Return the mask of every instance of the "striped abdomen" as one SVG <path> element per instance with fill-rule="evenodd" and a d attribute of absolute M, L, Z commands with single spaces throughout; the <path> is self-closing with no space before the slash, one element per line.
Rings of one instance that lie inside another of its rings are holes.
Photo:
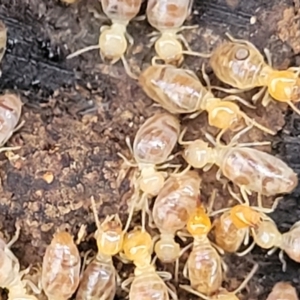
<path fill-rule="evenodd" d="M 230 212 L 226 212 L 222 214 L 220 218 L 215 219 L 213 225 L 215 235 L 215 240 L 218 246 L 219 246 L 225 251 L 231 253 L 235 253 L 240 247 L 244 240 L 247 230 L 247 228 L 243 228 L 239 229 L 234 225 L 230 216 Z"/>
<path fill-rule="evenodd" d="M 154 222 L 159 230 L 164 232 L 173 233 L 185 227 L 190 214 L 195 210 L 200 193 L 200 184 L 201 180 L 198 174 L 194 171 L 190 171 L 180 177 L 170 177 L 165 183 L 162 189 L 156 198 L 152 212 Z"/>
<path fill-rule="evenodd" d="M 187 264 L 188 264 L 188 273 L 192 288 L 206 295 L 209 295 L 215 292 L 221 287 L 222 281 L 222 270 L 220 257 L 214 248 L 210 245 L 209 241 L 207 242 L 203 242 L 201 241 L 193 246 L 193 249 L 189 256 Z"/>
<path fill-rule="evenodd" d="M 159 164 L 164 163 L 171 153 L 177 142 L 180 131 L 180 126 L 179 122 L 177 118 L 167 113 L 160 113 L 151 117 L 141 126 L 136 135 L 133 146 L 133 150 L 135 159 L 138 163 L 152 164 L 155 165 Z"/>
<path fill-rule="evenodd" d="M 131 285 L 129 296 L 129 300 L 169 300 L 169 296 L 167 287 L 164 281 L 154 272 L 148 272 L 135 277 Z"/>
<path fill-rule="evenodd" d="M 148 21 L 153 27 L 160 31 L 163 31 L 169 29 L 173 29 L 180 28 L 183 24 L 185 20 L 189 15 L 193 0 L 148 0 L 147 8 L 146 12 Z"/>
<path fill-rule="evenodd" d="M 145 93 L 153 100 L 159 104 L 171 113 L 176 114 L 187 113 L 191 113 L 201 109 L 201 105 L 208 96 L 213 97 L 204 87 L 194 74 L 191 72 L 171 66 L 163 65 L 155 65 L 147 68 L 139 77 L 139 81 Z"/>
<path fill-rule="evenodd" d="M 232 86 L 233 87 L 241 89 L 250 89 L 256 87 L 268 85 L 266 79 L 271 69 L 265 62 L 263 57 L 255 46 L 251 44 L 224 42 L 223 44 L 219 45 L 213 53 L 210 59 L 210 64 L 217 77 L 223 82 Z"/>
<path fill-rule="evenodd" d="M 281 247 L 291 259 L 297 262 L 300 262 L 300 222 L 298 222 L 294 224 L 290 230 L 282 235 L 282 243 Z"/>
<path fill-rule="evenodd" d="M 128 22 L 135 17 L 138 13 L 139 12 L 142 1 L 143 0 L 101 0 L 102 6 L 104 12 L 111 20 L 118 21 Z"/>
<path fill-rule="evenodd" d="M 234 183 L 240 186 L 244 186 L 246 189 L 268 196 L 285 193 L 289 193 L 297 186 L 298 182 L 297 174 L 283 161 L 267 153 L 251 148 L 232 148 L 224 153 L 220 159 L 219 165 L 224 175 Z"/>
<path fill-rule="evenodd" d="M 76 300 L 113 300 L 115 296 L 116 290 L 116 272 L 114 267 L 111 261 L 105 262 L 94 259 L 88 266 L 84 272 L 76 297 Z"/>

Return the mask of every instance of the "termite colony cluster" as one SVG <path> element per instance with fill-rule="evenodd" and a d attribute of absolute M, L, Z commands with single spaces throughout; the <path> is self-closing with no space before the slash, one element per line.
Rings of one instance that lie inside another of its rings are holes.
<path fill-rule="evenodd" d="M 66 232 L 57 232 L 47 249 L 43 260 L 40 284 L 36 286 L 22 276 L 30 270 L 20 271 L 19 263 L 9 248 L 17 238 L 21 228 L 17 227 L 16 237 L 7 244 L 0 239 L 1 266 L 0 271 L 0 286 L 9 290 L 9 299 L 38 299 L 33 295 L 28 295 L 26 289 L 27 283 L 37 295 L 42 289 L 50 300 L 67 300 L 76 292 L 75 300 L 92 299 L 113 300 L 118 286 L 127 292 L 130 300 L 157 300 L 178 299 L 178 290 L 183 289 L 203 299 L 218 299 L 231 300 L 238 299 L 237 295 L 247 284 L 258 268 L 258 263 L 254 263 L 252 270 L 236 290 L 230 292 L 223 286 L 227 268 L 223 258 L 227 252 L 242 256 L 250 252 L 256 244 L 271 254 L 279 248 L 284 271 L 286 267 L 283 252 L 296 262 L 300 262 L 300 222 L 295 223 L 289 231 L 282 234 L 268 214 L 274 211 L 280 198 L 276 198 L 271 209 L 263 207 L 261 198 L 291 193 L 298 184 L 297 174 L 283 161 L 267 153 L 253 148 L 270 142 L 238 143 L 239 138 L 254 127 L 272 135 L 276 133 L 246 115 L 234 101 L 238 101 L 251 108 L 256 108 L 236 94 L 258 87 L 262 88 L 253 98 L 254 103 L 261 98 L 265 108 L 273 100 L 287 103 L 295 112 L 300 113 L 295 104 L 300 98 L 299 69 L 276 70 L 271 66 L 270 57 L 267 52 L 268 64 L 256 47 L 248 41 L 235 39 L 231 36 L 210 54 L 203 54 L 192 51 L 180 31 L 187 28 L 182 25 L 192 10 L 192 0 L 148 0 L 146 15 L 149 23 L 159 31 L 154 37 L 156 55 L 149 66 L 137 76 L 132 72 L 125 58 L 127 47 L 134 42 L 126 28 L 129 21 L 136 17 L 143 0 L 101 0 L 103 11 L 112 22 L 112 26 L 102 26 L 98 44 L 78 51 L 67 58 L 71 58 L 88 50 L 99 48 L 101 57 L 110 59 L 114 64 L 121 59 L 128 75 L 136 79 L 146 94 L 168 112 L 158 113 L 146 120 L 137 132 L 132 147 L 127 139 L 132 155 L 132 161 L 119 153 L 124 161 L 118 183 L 123 180 L 127 169 L 135 168 L 131 180 L 133 193 L 129 203 L 129 215 L 124 228 L 118 215 L 107 216 L 103 223 L 99 222 L 93 197 L 91 200 L 97 227 L 95 235 L 98 251 L 91 262 L 84 261 L 81 274 L 81 259 L 77 248 L 70 234 Z M 217 200 L 215 190 L 206 205 L 201 196 L 202 175 L 214 165 L 219 167 L 215 180 L 222 181 L 236 205 L 215 210 L 213 205 Z M 22 104 L 18 95 L 6 94 L 0 98 L 1 146 L 7 141 L 15 130 L 20 117 Z M 178 116 L 184 114 L 193 119 L 204 111 L 208 112 L 208 124 L 219 129 L 216 139 L 207 133 L 204 139 L 184 141 L 186 129 L 182 127 Z M 233 88 L 228 89 L 211 86 L 203 66 L 204 86 L 194 72 L 180 67 L 185 55 L 208 57 L 211 68 L 219 79 Z M 276 284 L 267 299 L 298 299 L 295 289 L 288 283 L 281 282 Z M 134 262 L 135 268 L 133 276 L 121 282 L 112 261 L 114 255 L 126 263 Z M 163 263 L 174 263 L 174 274 L 155 270 L 156 259 Z M 133 215 L 141 211 L 141 226 L 130 229 Z M 221 140 L 225 131 L 238 131 L 226 146 Z M 6 30 L 4 26 L 0 38 L 3 58 L 6 42 Z M 231 94 L 222 99 L 216 97 L 213 93 L 214 88 Z M 171 160 L 181 155 L 187 164 L 185 168 Z M 180 270 L 179 258 L 189 252 L 184 268 Z M 188 284 L 182 284 L 179 279 L 179 271 L 186 277 Z M 257 205 L 253 205 L 248 198 L 257 193 Z M 177 143 L 183 148 L 179 153 L 172 153 Z M 160 232 L 157 236 L 151 236 L 154 227 Z M 173 278 L 175 284 L 165 283 Z M 234 191 L 234 187 L 240 190 L 239 195 Z M 2 151 L 17 148 L 1 148 Z"/>

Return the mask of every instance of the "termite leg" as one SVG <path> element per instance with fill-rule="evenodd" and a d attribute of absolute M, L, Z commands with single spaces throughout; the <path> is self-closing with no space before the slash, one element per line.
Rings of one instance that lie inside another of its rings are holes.
<path fill-rule="evenodd" d="M 267 62 L 270 67 L 272 67 L 272 59 L 271 54 L 269 50 L 270 49 L 264 48 L 264 52 L 267 59 Z"/>
<path fill-rule="evenodd" d="M 164 271 L 157 271 L 157 273 L 162 279 L 167 281 L 172 279 L 172 274 L 168 272 Z"/>
<path fill-rule="evenodd" d="M 167 284 L 167 288 L 172 300 L 178 300 L 178 297 L 176 293 L 175 288 L 173 289 L 175 290 L 171 289 Z"/>
<path fill-rule="evenodd" d="M 240 257 L 243 256 L 247 255 L 248 253 L 252 251 L 252 250 L 255 246 L 255 242 L 252 243 L 252 244 L 243 251 L 241 252 L 236 252 L 235 254 Z"/>
<path fill-rule="evenodd" d="M 188 266 L 187 262 L 186 262 L 183 269 L 183 273 L 182 273 L 185 278 L 189 279 L 188 272 Z"/>
<path fill-rule="evenodd" d="M 300 110 L 295 106 L 293 102 L 289 101 L 286 103 L 291 107 L 293 111 L 297 113 L 299 116 L 300 114 Z"/>
<path fill-rule="evenodd" d="M 251 271 L 244 280 L 239 287 L 232 292 L 232 294 L 236 294 L 240 292 L 243 288 L 244 289 L 250 280 L 254 275 L 257 271 L 259 266 L 257 263 L 255 263 Z"/>
<path fill-rule="evenodd" d="M 7 243 L 7 247 L 9 248 L 19 239 L 20 233 L 21 228 L 19 224 L 16 224 L 16 231 L 14 235 L 10 241 L 11 242 Z"/>
<path fill-rule="evenodd" d="M 241 118 L 242 116 L 246 122 L 247 123 L 251 123 L 246 125 L 250 126 L 252 125 L 254 126 L 262 131 L 272 135 L 274 135 L 277 133 L 273 131 L 257 122 L 253 119 L 249 118 L 246 114 L 240 111 Z"/>
<path fill-rule="evenodd" d="M 207 300 L 211 299 L 210 298 L 203 294 L 199 292 L 194 290 L 191 286 L 185 285 L 179 285 L 180 288 L 184 290 L 201 298 L 202 299 Z"/>
<path fill-rule="evenodd" d="M 286 272 L 287 266 L 287 264 L 284 258 L 284 254 L 282 250 L 281 250 L 279 254 L 279 260 L 281 261 L 282 265 L 282 271 L 285 272 Z"/>
<path fill-rule="evenodd" d="M 246 101 L 246 100 L 238 96 L 234 95 L 229 95 L 222 99 L 222 101 L 237 101 L 241 103 L 247 107 L 252 109 L 256 109 L 257 108 Z"/>
<path fill-rule="evenodd" d="M 256 103 L 259 99 L 263 97 L 264 100 L 267 94 L 267 96 L 269 96 L 267 91 L 267 87 L 262 87 L 257 93 L 252 96 L 252 99 L 253 103 Z"/>
<path fill-rule="evenodd" d="M 138 80 L 138 76 L 134 74 L 131 70 L 129 65 L 125 57 L 122 54 L 121 58 L 124 68 L 128 76 L 135 80 Z M 116 61 L 118 60 L 120 59 L 116 59 Z M 114 64 L 114 62 L 111 63 Z"/>
<path fill-rule="evenodd" d="M 122 282 L 121 286 L 122 290 L 123 290 L 128 293 L 130 292 L 128 288 L 126 287 L 129 286 L 132 281 L 133 281 L 134 277 L 129 277 L 131 278 L 128 278 L 124 281 Z"/>

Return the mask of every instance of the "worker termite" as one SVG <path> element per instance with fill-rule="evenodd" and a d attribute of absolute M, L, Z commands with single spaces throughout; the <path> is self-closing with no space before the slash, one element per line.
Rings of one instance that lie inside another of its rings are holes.
<path fill-rule="evenodd" d="M 278 229 L 274 221 L 270 217 L 265 217 L 261 223 L 256 227 L 251 229 L 252 236 L 255 244 L 264 249 L 268 249 L 273 248 L 268 252 L 268 256 L 274 253 L 278 248 L 281 249 L 279 256 L 280 260 L 283 265 L 283 271 L 287 270 L 286 269 L 286 263 L 283 257 L 283 251 L 293 260 L 300 263 L 300 246 L 299 248 L 300 240 L 300 221 L 296 222 L 290 229 L 288 232 L 281 234 Z"/>
<path fill-rule="evenodd" d="M 116 270 L 113 264 L 112 257 L 122 250 L 124 233 L 122 230 L 122 225 L 118 215 L 107 216 L 105 220 L 100 225 L 93 197 L 92 200 L 92 205 L 97 227 L 97 231 L 95 237 L 97 241 L 98 251 L 96 256 L 83 273 L 83 277 L 81 278 L 79 288 L 76 296 L 76 300 L 87 300 L 85 299 L 94 300 L 98 299 L 105 300 L 113 300 L 116 292 L 116 276 L 117 278 Z"/>
<path fill-rule="evenodd" d="M 253 267 L 251 271 L 237 289 L 231 292 L 230 292 L 223 288 L 221 288 L 216 292 L 213 295 L 209 296 L 206 295 L 201 293 L 198 293 L 192 290 L 188 290 L 191 293 L 201 297 L 201 299 L 208 300 L 239 300 L 239 299 L 236 295 L 243 289 L 244 289 L 250 280 L 258 269 L 258 264 L 256 263 Z M 187 290 L 187 289 L 185 285 L 180 285 L 179 284 L 180 288 Z"/>
<path fill-rule="evenodd" d="M 38 300 L 34 295 L 28 295 L 25 287 L 26 283 L 32 283 L 26 280 L 22 280 L 23 275 L 28 274 L 29 269 L 20 272 L 20 265 L 18 260 L 12 252 L 10 248 L 18 239 L 20 232 L 20 228 L 21 227 L 17 226 L 15 235 L 7 245 L 1 238 L 0 241 L 0 286 L 9 290 L 8 300 L 16 300 L 20 299 L 29 300 Z M 35 287 L 32 284 L 29 285 L 33 288 Z"/>
<path fill-rule="evenodd" d="M 257 48 L 251 43 L 245 40 L 240 39 L 236 39 L 227 34 L 230 40 L 225 42 L 214 50 L 210 58 L 210 65 L 217 77 L 225 83 L 237 89 L 229 89 L 215 88 L 217 89 L 232 93 L 236 92 L 240 92 L 252 89 L 256 87 L 265 87 L 253 97 L 254 101 L 258 100 L 263 93 L 265 93 L 262 103 L 266 107 L 270 101 L 269 95 L 279 102 L 285 102 L 295 111 L 300 115 L 300 110 L 293 104 L 300 101 L 300 80 L 298 77 L 299 67 L 295 73 L 294 67 L 287 70 L 275 70 L 271 65 L 271 60 L 269 52 L 265 51 L 266 55 L 268 59 L 268 63 L 265 62 L 264 58 Z M 268 93 L 265 92 L 267 88 Z"/>
<path fill-rule="evenodd" d="M 218 128 L 223 132 L 229 129 L 235 129 L 240 126 L 243 119 L 247 125 L 252 124 L 258 128 L 270 134 L 276 133 L 265 127 L 249 117 L 245 113 L 241 111 L 238 105 L 228 100 L 236 100 L 245 103 L 245 101 L 239 97 L 235 96 L 229 96 L 223 99 L 216 98 L 211 92 L 204 87 L 194 72 L 178 68 L 168 65 L 153 65 L 144 70 L 139 77 L 139 83 L 144 91 L 152 100 L 156 102 L 172 114 L 191 114 L 190 118 L 199 115 L 200 112 L 207 111 L 208 115 L 208 122 L 210 126 L 214 126 Z M 210 85 L 208 76 L 204 73 L 208 86 Z"/>
<path fill-rule="evenodd" d="M 24 122 L 22 122 L 17 126 L 20 118 L 23 104 L 18 96 L 14 94 L 8 93 L 0 96 L 0 152 L 4 151 L 9 150 L 19 149 L 20 147 L 1 147 L 8 141 L 15 131 L 19 130 L 23 126 Z"/>
<path fill-rule="evenodd" d="M 7 38 L 7 29 L 5 25 L 1 20 L 0 23 L 0 63 L 2 60 L 6 50 Z"/>
<path fill-rule="evenodd" d="M 244 202 L 230 190 L 231 195 L 241 204 L 236 205 L 232 207 L 215 211 L 210 214 L 212 217 L 222 212 L 222 215 L 213 221 L 213 230 L 216 244 L 223 250 L 230 253 L 235 253 L 241 256 L 246 254 L 253 248 L 253 244 L 242 252 L 237 253 L 242 244 L 248 245 L 249 241 L 250 228 L 254 228 L 258 226 L 265 216 L 265 213 L 270 213 L 275 210 L 281 198 L 277 198 L 274 202 L 271 208 L 266 208 L 262 207 L 261 199 L 258 200 L 259 206 L 250 206 L 249 200 L 247 197 Z"/>
<path fill-rule="evenodd" d="M 51 244 L 47 248 L 43 259 L 42 270 L 42 277 L 41 279 L 42 287 L 49 300 L 67 300 L 73 295 L 77 288 L 79 283 L 80 269 L 80 264 L 81 264 L 79 252 L 75 244 L 71 235 L 68 232 L 62 231 L 54 234 Z"/>
<path fill-rule="evenodd" d="M 153 243 L 150 235 L 144 230 L 136 229 L 125 235 L 123 246 L 125 257 L 133 262 L 135 266 L 134 277 L 129 278 L 122 283 L 122 288 L 127 291 L 127 287 L 131 282 L 131 286 L 129 292 L 129 300 L 153 299 L 160 300 L 169 300 L 169 293 L 173 300 L 178 300 L 176 293 L 171 288 L 167 286 L 164 280 L 170 280 L 173 276 L 167 272 L 159 272 L 155 270 L 155 266 L 151 262 L 151 256 L 153 248 Z"/>
<path fill-rule="evenodd" d="M 199 26 L 182 26 L 187 17 L 190 15 L 193 3 L 193 0 L 149 0 L 147 6 L 146 13 L 148 21 L 152 27 L 156 28 L 159 32 L 154 33 L 155 36 L 150 40 L 150 43 L 155 42 L 155 48 L 157 56 L 153 57 L 153 63 L 158 59 L 162 60 L 166 63 L 180 65 L 183 61 L 183 54 L 195 55 L 205 57 L 209 57 L 209 54 L 205 54 L 197 53 L 192 51 L 183 35 L 177 33 L 185 29 L 197 28 Z M 184 52 L 181 42 L 183 43 L 187 50 Z M 160 37 L 156 36 L 160 35 Z"/>
<path fill-rule="evenodd" d="M 130 140 L 127 137 L 126 141 L 134 158 L 134 162 L 131 162 L 119 152 L 119 156 L 123 159 L 125 164 L 124 168 L 132 167 L 136 167 L 137 171 L 135 177 L 132 181 L 134 186 L 134 193 L 130 205 L 130 211 L 127 223 L 124 230 L 127 231 L 134 210 L 142 210 L 142 225 L 145 226 L 145 206 L 147 203 L 147 197 L 151 197 L 156 196 L 164 185 L 166 174 L 158 170 L 173 166 L 170 164 L 163 164 L 173 158 L 171 153 L 177 142 L 180 132 L 180 124 L 177 118 L 167 113 L 158 113 L 146 120 L 146 121 L 140 128 L 136 134 L 132 149 L 130 144 Z M 142 191 L 142 197 L 140 194 Z"/>
<path fill-rule="evenodd" d="M 152 212 L 152 218 L 156 227 L 159 229 L 160 233 L 159 239 L 155 245 L 155 252 L 158 258 L 164 263 L 168 263 L 176 261 L 176 265 L 175 278 L 178 279 L 178 273 L 180 250 L 180 245 L 175 242 L 175 234 L 186 226 L 189 216 L 195 209 L 198 203 L 200 195 L 200 191 L 201 177 L 194 171 L 190 171 L 179 177 L 170 177 L 166 182 L 155 200 Z"/>
<path fill-rule="evenodd" d="M 221 173 L 234 183 L 240 187 L 243 197 L 247 198 L 247 193 L 256 192 L 261 195 L 270 196 L 278 194 L 283 194 L 292 192 L 298 183 L 298 178 L 296 173 L 284 162 L 278 158 L 269 154 L 246 146 L 262 145 L 267 143 L 263 142 L 238 144 L 237 141 L 240 136 L 250 129 L 246 128 L 235 135 L 227 146 L 220 143 L 219 138 L 215 141 L 212 136 L 206 134 L 206 136 L 215 148 L 209 147 L 208 143 L 200 139 L 194 141 L 186 142 L 182 140 L 183 135 L 185 131 L 183 131 L 179 139 L 179 143 L 184 145 L 183 157 L 189 165 L 195 168 L 203 168 L 204 171 L 209 170 L 215 163 L 219 168 L 216 178 L 220 179 Z"/>
<path fill-rule="evenodd" d="M 187 229 L 194 239 L 193 247 L 183 271 L 184 276 L 190 280 L 190 286 L 186 285 L 180 287 L 199 296 L 203 294 L 207 295 L 211 295 L 220 289 L 223 280 L 222 263 L 220 255 L 212 245 L 208 238 L 208 234 L 211 229 L 211 222 L 208 215 L 200 205 L 190 216 L 187 225 Z"/>
<path fill-rule="evenodd" d="M 123 63 L 125 70 L 130 77 L 136 78 L 136 76 L 132 73 L 124 56 L 128 47 L 128 41 L 132 46 L 133 42 L 133 38 L 127 33 L 127 25 L 139 12 L 142 0 L 102 0 L 101 3 L 104 12 L 112 22 L 112 26 L 102 26 L 100 29 L 100 34 L 98 44 L 86 47 L 75 52 L 67 56 L 67 60 L 90 50 L 99 49 L 102 60 L 107 59 L 111 60 L 112 65 L 121 59 Z"/>
<path fill-rule="evenodd" d="M 266 300 L 277 300 L 281 299 L 288 300 L 299 300 L 296 290 L 290 283 L 286 282 L 279 282 L 275 284 L 271 292 Z"/>

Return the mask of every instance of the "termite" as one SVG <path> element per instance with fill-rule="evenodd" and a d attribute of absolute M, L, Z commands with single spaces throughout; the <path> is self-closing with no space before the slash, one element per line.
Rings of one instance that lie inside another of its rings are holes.
<path fill-rule="evenodd" d="M 265 217 L 265 214 L 274 212 L 281 198 L 277 198 L 274 202 L 271 208 L 266 208 L 262 207 L 261 199 L 258 200 L 258 206 L 251 206 L 248 198 L 244 199 L 245 203 L 235 194 L 229 188 L 230 194 L 240 203 L 232 207 L 215 211 L 210 214 L 212 217 L 222 212 L 222 215 L 213 221 L 213 230 L 216 244 L 223 250 L 229 253 L 235 253 L 240 256 L 247 254 L 254 247 L 251 245 L 242 252 L 238 253 L 237 252 L 244 243 L 245 247 L 249 242 L 250 229 L 259 226 L 259 225 Z"/>
<path fill-rule="evenodd" d="M 240 92 L 252 89 L 256 87 L 265 87 L 253 97 L 254 101 L 258 100 L 263 93 L 266 93 L 261 104 L 266 107 L 270 101 L 269 94 L 277 101 L 286 103 L 296 112 L 300 115 L 300 110 L 293 104 L 300 101 L 300 89 L 299 68 L 292 68 L 285 70 L 275 70 L 271 65 L 271 59 L 270 54 L 266 49 L 265 51 L 268 63 L 265 62 L 264 58 L 258 49 L 251 42 L 241 39 L 236 39 L 227 34 L 230 40 L 223 43 L 214 50 L 210 58 L 210 65 L 217 77 L 225 83 L 236 89 L 228 89 L 216 88 L 230 93 Z"/>
<path fill-rule="evenodd" d="M 95 205 L 94 198 L 91 198 L 94 216 L 96 221 L 97 229 L 95 236 L 97 243 L 98 251 L 96 256 L 83 273 L 83 277 L 81 278 L 79 288 L 76 296 L 76 300 L 99 300 L 97 299 L 106 300 L 113 300 L 116 292 L 116 279 L 117 275 L 116 270 L 113 264 L 112 257 L 122 250 L 124 233 L 122 230 L 122 225 L 118 215 L 107 216 L 101 225 L 100 225 Z"/>
<path fill-rule="evenodd" d="M 160 233 L 159 239 L 155 245 L 155 253 L 160 260 L 165 263 L 170 263 L 176 261 L 176 266 L 175 277 L 177 280 L 178 276 L 179 258 L 181 249 L 179 244 L 175 242 L 175 237 L 176 233 L 185 227 L 190 214 L 195 210 L 199 201 L 201 179 L 198 173 L 194 171 L 190 171 L 179 177 L 170 177 L 166 182 L 155 200 L 152 212 L 152 218 L 156 227 L 159 229 Z"/>
<path fill-rule="evenodd" d="M 100 55 L 102 60 L 107 59 L 111 60 L 112 65 L 121 59 L 123 63 L 125 70 L 129 76 L 136 79 L 136 76 L 132 73 L 124 56 L 128 47 L 128 42 L 132 45 L 134 41 L 127 31 L 127 25 L 138 13 L 141 6 L 142 0 L 102 0 L 101 2 L 103 10 L 106 15 L 112 22 L 112 26 L 102 26 L 100 29 L 100 34 L 98 44 L 86 47 L 75 52 L 67 56 L 67 60 L 88 51 L 96 49 L 99 49 Z"/>
<path fill-rule="evenodd" d="M 280 233 L 274 221 L 270 217 L 265 217 L 261 223 L 256 227 L 251 229 L 252 236 L 255 244 L 264 249 L 270 249 L 268 255 L 273 254 L 278 248 L 281 249 L 279 254 L 279 258 L 282 263 L 284 272 L 286 269 L 286 263 L 283 256 L 283 251 L 293 260 L 300 263 L 300 246 L 299 248 L 300 240 L 300 221 L 296 222 L 290 229 L 287 233 Z"/>
<path fill-rule="evenodd" d="M 38 300 L 34 295 L 28 295 L 25 286 L 26 284 L 30 284 L 30 287 L 34 288 L 30 281 L 22 279 L 23 275 L 29 272 L 28 268 L 20 272 L 20 265 L 18 260 L 10 249 L 13 244 L 18 240 L 20 232 L 20 228 L 21 227 L 17 226 L 15 235 L 14 236 L 9 243 L 6 244 L 1 238 L 0 241 L 0 284 L 1 288 L 5 288 L 9 290 L 8 300 L 17 300 L 21 299 L 28 300 Z"/>
<path fill-rule="evenodd" d="M 134 163 L 130 161 L 120 153 L 117 154 L 123 159 L 125 164 L 124 168 L 133 167 L 137 168 L 137 170 L 133 183 L 135 191 L 130 204 L 130 211 L 127 223 L 124 230 L 127 231 L 134 210 L 138 210 L 142 209 L 143 215 L 142 222 L 144 227 L 145 223 L 145 214 L 147 201 L 147 197 L 152 197 L 157 195 L 163 186 L 165 181 L 166 173 L 158 170 L 173 166 L 165 162 L 172 159 L 173 157 L 171 153 L 177 142 L 180 132 L 180 124 L 177 118 L 167 113 L 156 113 L 155 115 L 147 119 L 137 132 L 134 140 L 133 147 L 131 149 L 130 140 L 126 137 L 126 141 L 134 159 Z M 142 196 L 140 195 L 140 191 L 142 192 Z"/>
<path fill-rule="evenodd" d="M 275 284 L 271 292 L 268 296 L 267 300 L 277 300 L 281 299 L 288 300 L 299 300 L 296 290 L 290 283 L 286 282 L 279 282 Z"/>
<path fill-rule="evenodd" d="M 142 300 L 146 299 L 169 300 L 171 295 L 171 299 L 176 300 L 178 299 L 176 293 L 171 288 L 167 286 L 164 280 L 170 280 L 173 276 L 167 272 L 160 272 L 156 271 L 155 266 L 151 262 L 151 256 L 153 248 L 153 242 L 150 235 L 144 230 L 135 229 L 125 235 L 123 246 L 123 250 L 126 258 L 134 263 L 135 267 L 134 273 L 134 277 L 129 278 L 122 283 L 122 288 L 129 292 L 129 300 Z M 125 288 L 131 283 L 131 286 L 129 291 Z"/>
<path fill-rule="evenodd" d="M 208 233 L 210 232 L 212 225 L 209 216 L 201 206 L 198 206 L 194 212 L 190 216 L 187 223 L 187 229 L 194 239 L 192 245 L 193 247 L 183 271 L 184 276 L 190 280 L 190 286 L 187 285 L 181 286 L 185 290 L 201 296 L 202 294 L 211 295 L 217 291 L 221 286 L 223 278 L 223 269 L 224 265 L 219 254 L 214 247 L 208 238 Z M 185 249 L 181 250 L 185 252 Z"/>
<path fill-rule="evenodd" d="M 172 114 L 192 114 L 188 117 L 192 118 L 207 110 L 208 116 L 208 121 L 209 125 L 219 128 L 224 133 L 227 129 L 235 130 L 241 126 L 241 121 L 244 120 L 247 125 L 252 124 L 261 130 L 273 135 L 276 133 L 265 127 L 249 117 L 245 113 L 241 111 L 238 105 L 229 100 L 235 100 L 240 101 L 245 104 L 245 100 L 236 96 L 229 96 L 223 99 L 217 98 L 211 93 L 210 89 L 204 87 L 194 72 L 168 65 L 151 65 L 139 75 L 139 83 L 143 90 L 152 100 L 156 102 Z M 208 86 L 210 86 L 209 80 L 203 69 L 204 78 L 207 82 Z"/>
<path fill-rule="evenodd" d="M 23 104 L 20 99 L 20 97 L 14 94 L 8 93 L 0 96 L 0 152 L 8 150 L 13 150 L 20 149 L 20 147 L 1 147 L 12 137 L 13 133 L 20 129 L 24 124 L 24 122 L 22 122 L 17 126 L 21 115 Z"/>
<path fill-rule="evenodd" d="M 246 198 L 248 193 L 255 192 L 261 195 L 270 196 L 278 194 L 284 194 L 292 192 L 298 183 L 298 178 L 296 173 L 284 162 L 280 159 L 272 155 L 246 146 L 253 146 L 266 144 L 269 142 L 245 143 L 237 143 L 238 138 L 250 129 L 246 128 L 234 136 L 228 145 L 221 144 L 218 136 L 216 142 L 210 134 L 206 134 L 206 138 L 215 146 L 212 149 L 207 143 L 200 139 L 194 141 L 186 142 L 182 141 L 182 137 L 185 131 L 184 129 L 178 142 L 184 146 L 183 157 L 189 165 L 187 169 L 191 166 L 195 168 L 199 168 L 208 171 L 215 163 L 219 168 L 216 178 L 220 179 L 221 174 L 240 187 L 243 197 Z"/>
<path fill-rule="evenodd" d="M 67 300 L 74 294 L 79 284 L 80 274 L 80 266 L 81 262 L 79 252 L 74 242 L 72 236 L 67 232 L 61 231 L 55 233 L 50 245 L 47 248 L 43 259 L 41 284 L 44 291 L 49 300 Z"/>
<path fill-rule="evenodd" d="M 231 292 L 230 292 L 223 288 L 221 288 L 216 292 L 212 295 L 208 296 L 202 293 L 196 292 L 192 290 L 188 290 L 191 293 L 196 295 L 200 297 L 204 300 L 238 300 L 240 299 L 236 296 L 241 290 L 245 288 L 248 283 L 254 275 L 258 269 L 258 265 L 256 262 L 251 271 L 237 289 Z M 179 285 L 180 288 L 187 290 L 186 286 L 182 285 Z"/>
<path fill-rule="evenodd" d="M 1 20 L 0 23 L 0 62 L 1 62 L 4 56 L 6 50 L 7 38 L 7 29 L 5 25 Z"/>
<path fill-rule="evenodd" d="M 154 36 L 150 41 L 150 43 L 155 42 L 155 48 L 157 56 L 152 59 L 153 64 L 157 59 L 161 59 L 167 64 L 173 64 L 180 65 L 183 61 L 183 54 L 187 54 L 205 57 L 210 57 L 210 54 L 205 54 L 193 52 L 190 48 L 187 41 L 182 34 L 178 34 L 181 30 L 196 28 L 199 26 L 182 26 L 187 17 L 190 15 L 193 3 L 193 0 L 149 0 L 147 5 L 146 14 L 148 21 L 152 27 L 156 28 L 159 32 L 154 32 Z M 183 43 L 187 50 L 183 50 L 182 43 Z"/>

